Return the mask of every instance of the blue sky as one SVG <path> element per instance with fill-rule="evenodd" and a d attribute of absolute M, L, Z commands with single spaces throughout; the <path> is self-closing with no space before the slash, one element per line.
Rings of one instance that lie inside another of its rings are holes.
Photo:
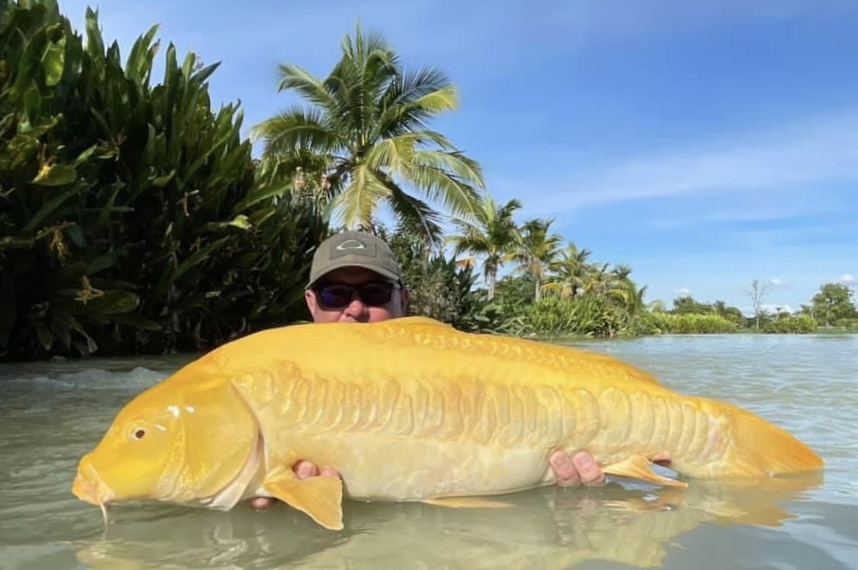
<path fill-rule="evenodd" d="M 226 2 L 222 0 L 60 0 L 61 9 L 80 29 L 86 5 L 98 7 L 105 39 L 117 39 L 126 55 L 133 40 L 157 22 L 162 43 L 174 42 L 182 55 L 192 49 L 207 63 L 222 62 L 210 83 L 214 101 L 243 103 L 246 129 L 279 111 L 288 100 L 275 92 L 278 62 L 294 62 L 321 76 L 328 72 L 338 57 L 340 41 L 357 23 L 382 33 L 401 54 L 407 65 L 440 67 L 461 89 L 461 108 L 433 125 L 484 166 L 489 191 L 501 202 L 517 196 L 524 204 L 520 218 L 549 217 L 562 237 L 592 251 L 592 260 L 630 265 L 637 282 L 648 285 L 647 299 L 669 301 L 686 292 L 703 301 L 723 300 L 750 312 L 747 290 L 753 278 L 769 284 L 765 303 L 798 309 L 828 280 L 854 285 L 858 272 L 858 78 L 854 68 L 858 44 L 858 0 L 621 0 L 435 1 L 351 0 Z"/>

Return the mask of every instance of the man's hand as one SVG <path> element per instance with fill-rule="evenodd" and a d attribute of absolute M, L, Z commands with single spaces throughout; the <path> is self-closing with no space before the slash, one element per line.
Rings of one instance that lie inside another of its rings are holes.
<path fill-rule="evenodd" d="M 553 453 L 549 459 L 550 466 L 554 472 L 558 485 L 568 487 L 583 484 L 589 486 L 596 486 L 604 484 L 606 477 L 591 454 L 585 451 L 581 451 L 571 456 L 564 451 L 558 450 Z"/>

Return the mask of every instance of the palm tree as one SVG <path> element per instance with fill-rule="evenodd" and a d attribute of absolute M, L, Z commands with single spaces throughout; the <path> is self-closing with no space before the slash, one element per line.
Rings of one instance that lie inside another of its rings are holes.
<path fill-rule="evenodd" d="M 598 296 L 603 296 L 607 294 L 610 289 L 615 278 L 613 274 L 609 271 L 610 263 L 602 263 L 600 264 L 592 264 L 587 267 L 587 272 L 584 279 L 584 284 L 582 288 L 583 293 Z"/>
<path fill-rule="evenodd" d="M 542 289 L 546 292 L 550 291 L 559 293 L 561 297 L 575 298 L 584 287 L 589 270 L 587 259 L 591 254 L 591 250 L 583 249 L 579 250 L 574 243 L 568 243 L 565 249 L 561 251 L 557 260 L 550 265 L 550 270 L 553 275 L 550 283 L 545 284 Z"/>
<path fill-rule="evenodd" d="M 535 283 L 534 300 L 539 301 L 541 297 L 541 287 L 545 277 L 546 271 L 556 260 L 560 252 L 560 245 L 563 240 L 562 236 L 548 233 L 554 220 L 533 219 L 524 223 L 520 229 L 521 235 L 521 244 L 519 249 L 511 253 L 511 259 L 519 264 L 519 268 L 533 277 Z"/>
<path fill-rule="evenodd" d="M 438 202 L 455 215 L 467 218 L 473 214 L 484 184 L 480 166 L 461 152 L 442 134 L 426 127 L 431 118 L 458 107 L 458 92 L 441 70 L 429 68 L 406 71 L 394 49 L 377 33 L 363 34 L 358 24 L 354 37 L 346 36 L 341 44 L 342 56 L 326 79 L 317 78 L 297 65 L 281 64 L 278 92 L 294 90 L 310 104 L 291 107 L 255 126 L 252 131 L 253 138 L 264 140 L 263 158 L 265 176 L 291 177 L 298 167 L 325 177 L 320 189 L 333 204 L 345 227 L 372 228 L 378 208 L 388 205 L 400 222 L 419 227 L 435 242 L 441 237 L 440 213 L 427 202 Z"/>
<path fill-rule="evenodd" d="M 481 202 L 481 207 L 475 212 L 474 221 L 455 219 L 454 223 L 460 233 L 447 236 L 447 241 L 454 247 L 454 257 L 466 252 L 483 258 L 483 274 L 488 287 L 487 298 L 491 301 L 494 297 L 498 270 L 510 259 L 512 254 L 520 247 L 521 239 L 517 226 L 512 217 L 515 211 L 521 208 L 521 203 L 516 199 L 512 199 L 499 208 L 493 197 L 488 195 Z M 475 258 L 460 260 L 461 265 L 473 266 L 477 262 Z"/>
<path fill-rule="evenodd" d="M 632 271 L 631 267 L 625 264 L 619 264 L 613 268 L 612 272 L 615 277 L 620 280 L 624 280 L 628 279 Z"/>
<path fill-rule="evenodd" d="M 623 279 L 614 279 L 607 294 L 610 300 L 620 307 L 628 318 L 632 318 L 646 308 L 645 297 L 646 291 L 648 287 L 644 286 L 639 288 L 633 280 L 627 278 Z"/>
<path fill-rule="evenodd" d="M 609 274 L 607 291 L 603 294 L 609 306 L 614 308 L 615 319 L 609 327 L 609 335 L 613 336 L 615 332 L 613 328 L 614 323 L 620 328 L 631 326 L 637 315 L 646 309 L 645 297 L 647 286 L 640 287 L 630 278 L 631 268 L 625 265 L 619 265 Z"/>

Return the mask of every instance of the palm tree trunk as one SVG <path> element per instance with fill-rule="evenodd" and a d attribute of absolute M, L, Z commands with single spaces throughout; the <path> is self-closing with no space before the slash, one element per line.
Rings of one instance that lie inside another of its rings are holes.
<path fill-rule="evenodd" d="M 487 298 L 489 301 L 493 300 L 495 292 L 496 277 L 497 269 L 490 269 L 488 272 L 488 291 Z"/>

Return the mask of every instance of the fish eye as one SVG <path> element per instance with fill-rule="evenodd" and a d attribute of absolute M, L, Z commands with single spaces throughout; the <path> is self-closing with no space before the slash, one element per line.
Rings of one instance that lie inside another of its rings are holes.
<path fill-rule="evenodd" d="M 137 440 L 141 440 L 146 434 L 146 430 L 143 428 L 137 427 L 132 433 L 132 435 L 133 439 Z"/>

